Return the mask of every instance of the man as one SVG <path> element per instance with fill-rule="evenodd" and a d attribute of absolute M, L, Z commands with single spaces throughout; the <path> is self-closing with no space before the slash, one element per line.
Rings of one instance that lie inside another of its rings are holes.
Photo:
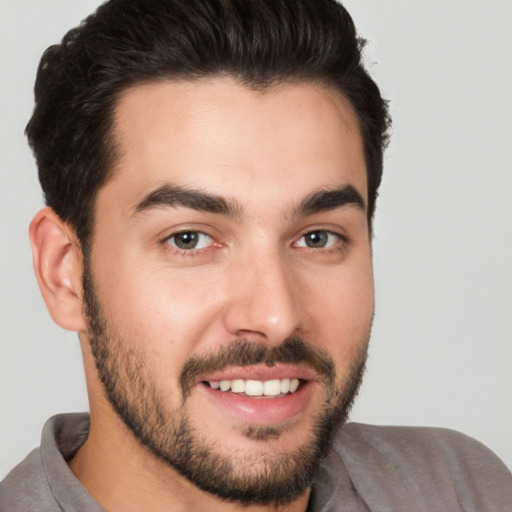
<path fill-rule="evenodd" d="M 30 230 L 37 279 L 52 318 L 62 327 L 80 333 L 91 413 L 52 418 L 43 430 L 42 445 L 8 476 L 1 486 L 2 510 L 232 510 L 241 506 L 250 510 L 506 510 L 512 496 L 510 473 L 485 447 L 456 433 L 429 429 L 383 428 L 351 424 L 343 426 L 362 377 L 373 314 L 371 238 L 373 216 L 389 122 L 386 104 L 360 62 L 360 45 L 348 12 L 332 1 L 111 0 L 43 56 L 36 81 L 36 108 L 27 129 L 48 206 L 34 217 Z"/>

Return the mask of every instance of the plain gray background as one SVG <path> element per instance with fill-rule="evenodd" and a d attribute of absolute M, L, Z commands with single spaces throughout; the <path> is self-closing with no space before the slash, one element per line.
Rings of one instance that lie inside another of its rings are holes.
<path fill-rule="evenodd" d="M 475 1 L 353 0 L 345 2 L 360 31 L 370 42 L 366 55 L 368 66 L 390 102 L 394 123 L 392 142 L 386 157 L 384 179 L 378 204 L 375 229 L 376 317 L 365 384 L 351 419 L 380 424 L 436 425 L 457 429 L 485 442 L 512 468 L 512 99 L 512 0 Z M 42 205 L 35 165 L 22 132 L 32 110 L 32 88 L 39 58 L 47 46 L 59 41 L 63 34 L 99 5 L 98 0 L 0 0 L 0 478 L 38 444 L 43 421 L 54 413 L 87 410 L 87 401 L 77 335 L 57 328 L 48 316 L 33 276 L 27 231 L 30 218 Z"/>

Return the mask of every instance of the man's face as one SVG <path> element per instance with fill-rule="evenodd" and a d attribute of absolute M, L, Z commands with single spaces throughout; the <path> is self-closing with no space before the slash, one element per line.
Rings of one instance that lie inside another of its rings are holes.
<path fill-rule="evenodd" d="M 373 288 L 370 240 L 365 210 L 367 183 L 362 143 L 354 113 L 339 93 L 313 85 L 283 85 L 258 94 L 223 78 L 210 81 L 170 82 L 138 86 L 124 93 L 116 112 L 115 135 L 119 145 L 119 160 L 114 176 L 99 192 L 96 205 L 95 229 L 84 282 L 89 314 L 90 341 L 100 375 L 110 401 L 140 442 L 201 488 L 225 499 L 253 503 L 289 501 L 309 487 L 315 467 L 348 409 L 362 373 L 373 313 Z"/>

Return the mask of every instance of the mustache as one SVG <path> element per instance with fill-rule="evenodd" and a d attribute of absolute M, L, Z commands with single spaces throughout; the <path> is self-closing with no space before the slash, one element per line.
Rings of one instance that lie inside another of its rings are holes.
<path fill-rule="evenodd" d="M 310 343 L 299 337 L 293 337 L 285 340 L 280 345 L 269 348 L 261 344 L 242 339 L 237 339 L 222 347 L 215 353 L 211 353 L 204 356 L 192 356 L 184 364 L 179 379 L 184 399 L 189 394 L 197 379 L 206 374 L 222 370 L 234 366 L 241 367 L 262 364 L 271 367 L 278 363 L 303 364 L 313 369 L 328 385 L 333 383 L 336 377 L 335 364 L 329 354 L 324 350 Z"/>

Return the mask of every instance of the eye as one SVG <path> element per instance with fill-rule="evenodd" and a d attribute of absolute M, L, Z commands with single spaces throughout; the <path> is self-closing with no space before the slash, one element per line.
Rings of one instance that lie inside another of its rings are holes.
<path fill-rule="evenodd" d="M 184 250 L 194 250 L 203 249 L 209 246 L 212 242 L 212 238 L 208 235 L 202 232 L 198 231 L 182 231 L 174 234 L 167 239 L 167 243 L 168 243 L 179 249 Z"/>
<path fill-rule="evenodd" d="M 333 246 L 337 244 L 340 240 L 340 235 L 324 230 L 317 230 L 305 234 L 296 242 L 295 247 L 306 247 L 315 249 L 319 249 L 328 248 Z"/>

